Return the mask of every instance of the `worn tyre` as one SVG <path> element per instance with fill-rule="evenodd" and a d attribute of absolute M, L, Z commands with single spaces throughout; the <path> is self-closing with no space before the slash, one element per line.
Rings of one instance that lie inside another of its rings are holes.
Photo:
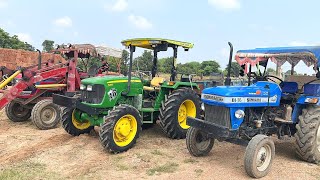
<path fill-rule="evenodd" d="M 11 121 L 16 122 L 20 122 L 28 120 L 31 116 L 31 109 L 26 108 L 24 107 L 19 103 L 15 101 L 11 101 L 10 103 L 6 105 L 5 110 L 7 116 Z"/>
<path fill-rule="evenodd" d="M 58 123 L 60 122 L 61 116 L 61 110 L 59 106 L 53 103 L 51 99 L 46 99 L 39 101 L 33 108 L 31 114 L 31 119 L 34 125 L 38 128 L 42 130 L 52 129 L 57 127 Z"/>
<path fill-rule="evenodd" d="M 273 140 L 269 137 L 265 135 L 255 135 L 250 141 L 247 147 L 246 148 L 244 159 L 244 164 L 246 172 L 248 175 L 254 178 L 260 178 L 266 176 L 269 172 L 270 171 L 275 154 L 275 146 Z"/>
<path fill-rule="evenodd" d="M 62 108 L 62 119 L 61 117 L 62 122 L 62 126 L 65 130 L 65 131 L 71 135 L 76 136 L 80 136 L 78 135 L 83 134 L 90 133 L 90 132 L 94 127 L 90 125 L 90 123 L 89 121 L 81 122 L 78 120 L 77 119 L 75 116 L 76 109 L 70 108 Z"/>
<path fill-rule="evenodd" d="M 297 130 L 295 134 L 296 141 L 295 142 L 296 152 L 299 157 L 307 162 L 319 164 L 320 162 L 320 127 L 319 129 L 320 121 L 320 107 L 316 106 L 310 106 L 305 109 L 303 109 L 302 113 L 303 114 L 299 116 L 299 122 L 296 126 L 296 130 Z"/>
<path fill-rule="evenodd" d="M 212 150 L 214 143 L 214 139 L 210 138 L 208 138 L 206 133 L 201 131 L 202 130 L 192 127 L 190 127 L 187 132 L 186 137 L 186 142 L 187 148 L 190 154 L 197 157 L 201 156 L 205 156 Z"/>
<path fill-rule="evenodd" d="M 161 127 L 168 137 L 175 139 L 182 139 L 186 137 L 186 134 L 189 127 L 186 122 L 188 116 L 195 118 L 200 118 L 200 113 L 201 109 L 200 104 L 200 99 L 196 92 L 189 88 L 182 88 L 173 91 L 169 96 L 165 98 L 160 109 L 160 114 L 159 118 Z"/>
<path fill-rule="evenodd" d="M 138 138 L 141 131 L 141 126 L 142 124 L 141 119 L 142 119 L 137 109 L 132 106 L 128 105 L 119 105 L 109 112 L 109 115 L 105 117 L 105 121 L 101 126 L 99 135 L 100 137 L 100 141 L 104 149 L 109 152 L 114 153 L 118 153 L 126 151 L 134 146 Z"/>

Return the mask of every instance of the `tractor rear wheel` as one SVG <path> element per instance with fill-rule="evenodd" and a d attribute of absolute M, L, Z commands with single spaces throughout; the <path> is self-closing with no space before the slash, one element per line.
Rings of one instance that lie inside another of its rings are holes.
<path fill-rule="evenodd" d="M 16 122 L 20 122 L 28 120 L 31 116 L 31 109 L 26 108 L 24 107 L 19 103 L 15 101 L 11 101 L 10 103 L 6 105 L 5 110 L 7 116 L 11 121 Z"/>
<path fill-rule="evenodd" d="M 62 126 L 65 130 L 65 131 L 71 135 L 76 136 L 80 136 L 78 135 L 83 134 L 90 133 L 90 131 L 95 127 L 91 126 L 91 125 L 89 121 L 86 121 L 82 122 L 78 120 L 77 119 L 75 115 L 76 109 L 70 108 L 63 108 L 62 111 Z"/>
<path fill-rule="evenodd" d="M 206 133 L 201 131 L 202 130 L 192 127 L 190 127 L 187 132 L 186 139 L 186 143 L 188 150 L 190 154 L 197 157 L 206 155 L 212 150 L 214 143 L 214 139 L 210 138 L 208 138 Z"/>
<path fill-rule="evenodd" d="M 169 96 L 165 98 L 160 109 L 160 116 L 159 114 L 160 125 L 167 136 L 173 139 L 182 139 L 186 137 L 186 133 L 190 126 L 189 127 L 186 123 L 188 116 L 195 118 L 200 118 L 200 113 L 201 109 L 200 104 L 200 99 L 196 92 L 189 88 L 182 88 L 173 91 Z"/>
<path fill-rule="evenodd" d="M 265 135 L 256 135 L 250 140 L 245 152 L 244 163 L 245 169 L 248 175 L 254 178 L 261 178 L 267 175 L 269 172 L 271 168 L 272 162 L 275 155 L 275 146 L 273 140 L 269 137 Z"/>
<path fill-rule="evenodd" d="M 42 130 L 52 129 L 55 128 L 60 121 L 61 118 L 60 113 L 61 115 L 61 110 L 59 106 L 53 103 L 51 99 L 46 99 L 39 101 L 33 108 L 31 113 L 31 117 L 32 121 L 36 126 L 37 127 Z"/>
<path fill-rule="evenodd" d="M 295 135 L 296 141 L 296 152 L 299 157 L 304 160 L 311 163 L 316 163 L 316 164 L 320 163 L 320 115 L 319 117 L 320 111 L 320 107 L 316 106 L 310 106 L 305 109 L 303 109 L 302 113 L 303 114 L 299 116 L 299 122 L 296 126 L 297 131 L 296 131 Z"/>
<path fill-rule="evenodd" d="M 137 109 L 132 106 L 128 105 L 119 105 L 109 112 L 109 115 L 105 117 L 105 121 L 102 125 L 100 129 L 100 141 L 104 149 L 112 153 L 119 153 L 127 150 L 133 147 L 137 140 L 141 131 L 141 126 L 142 124 L 141 119 L 142 119 Z"/>

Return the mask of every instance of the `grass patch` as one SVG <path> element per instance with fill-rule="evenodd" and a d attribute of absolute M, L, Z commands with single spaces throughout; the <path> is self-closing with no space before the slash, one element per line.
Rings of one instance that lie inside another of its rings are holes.
<path fill-rule="evenodd" d="M 125 165 L 122 164 L 118 164 L 116 165 L 118 169 L 116 170 L 123 171 L 129 170 L 129 167 Z"/>
<path fill-rule="evenodd" d="M 197 160 L 190 158 L 187 159 L 183 159 L 185 160 L 182 162 L 187 163 L 191 163 L 191 164 L 199 162 Z"/>
<path fill-rule="evenodd" d="M 158 166 L 156 166 L 152 168 L 147 170 L 147 174 L 150 176 L 154 175 L 160 173 L 158 174 L 165 173 L 171 173 L 175 172 L 178 168 L 179 165 L 176 163 L 166 163 L 166 164 Z"/>
<path fill-rule="evenodd" d="M 151 154 L 156 155 L 163 156 L 164 154 L 164 153 L 157 149 L 156 149 L 152 151 Z"/>
<path fill-rule="evenodd" d="M 44 164 L 27 161 L 25 161 L 25 162 L 5 168 L 0 171 L 0 179 L 20 180 L 35 179 L 59 179 L 59 178 L 58 174 L 51 172 L 47 172 L 45 171 L 46 167 Z"/>
<path fill-rule="evenodd" d="M 197 175 L 198 178 L 203 172 L 203 170 L 201 169 L 195 169 L 194 171 Z"/>

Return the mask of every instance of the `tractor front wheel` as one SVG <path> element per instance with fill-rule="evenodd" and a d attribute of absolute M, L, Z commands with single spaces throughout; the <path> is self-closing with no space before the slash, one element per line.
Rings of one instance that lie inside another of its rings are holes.
<path fill-rule="evenodd" d="M 87 121 L 79 121 L 77 118 L 76 111 L 77 111 L 76 109 L 68 108 L 63 108 L 62 111 L 62 126 L 65 130 L 65 131 L 71 135 L 76 136 L 80 136 L 78 135 L 83 134 L 90 133 L 90 131 L 94 128 L 87 119 Z"/>
<path fill-rule="evenodd" d="M 206 155 L 212 150 L 214 143 L 214 139 L 210 138 L 208 138 L 206 133 L 201 131 L 202 130 L 192 127 L 190 127 L 187 132 L 186 139 L 186 143 L 188 150 L 190 154 L 197 157 Z"/>
<path fill-rule="evenodd" d="M 186 134 L 189 127 L 186 122 L 187 121 L 187 117 L 200 118 L 200 113 L 201 109 L 200 104 L 200 99 L 196 92 L 189 88 L 182 88 L 173 91 L 168 97 L 166 97 L 164 103 L 163 101 L 160 110 L 160 114 L 159 118 L 160 122 L 160 125 L 167 136 L 173 139 L 182 139 L 186 137 Z"/>
<path fill-rule="evenodd" d="M 320 107 L 316 106 L 309 106 L 308 108 L 304 109 L 303 108 L 302 115 L 299 116 L 299 122 L 296 126 L 297 131 L 296 131 L 295 135 L 296 141 L 296 152 L 299 157 L 304 160 L 311 163 L 316 163 L 316 164 L 320 163 L 320 115 L 319 117 L 320 111 Z"/>
<path fill-rule="evenodd" d="M 7 116 L 11 121 L 16 122 L 20 122 L 28 120 L 31 116 L 31 109 L 26 108 L 24 107 L 19 103 L 15 101 L 11 101 L 10 103 L 6 105 L 5 110 Z"/>
<path fill-rule="evenodd" d="M 132 106 L 128 105 L 119 105 L 109 112 L 109 115 L 105 117 L 105 121 L 102 125 L 100 129 L 100 141 L 104 149 L 112 153 L 119 153 L 127 150 L 133 147 L 140 134 L 142 122 L 141 121 L 141 117 L 137 109 Z"/>
<path fill-rule="evenodd" d="M 55 128 L 60 121 L 61 118 L 60 113 L 61 115 L 61 110 L 59 106 L 53 103 L 52 100 L 48 99 L 46 99 L 38 102 L 33 108 L 31 113 L 31 117 L 32 121 L 36 126 L 37 127 L 42 130 L 52 129 Z"/>
<path fill-rule="evenodd" d="M 273 140 L 269 137 L 265 135 L 256 135 L 250 140 L 248 145 L 246 148 L 244 162 L 245 169 L 248 175 L 254 178 L 259 178 L 263 177 L 267 175 L 271 168 L 272 162 L 275 155 L 275 146 Z"/>

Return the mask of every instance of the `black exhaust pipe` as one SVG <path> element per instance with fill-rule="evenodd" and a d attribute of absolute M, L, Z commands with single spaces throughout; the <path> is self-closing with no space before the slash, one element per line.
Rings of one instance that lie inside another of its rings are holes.
<path fill-rule="evenodd" d="M 230 78 L 231 74 L 231 66 L 233 55 L 233 46 L 231 42 L 228 42 L 228 43 L 230 47 L 230 53 L 229 58 L 228 71 L 227 76 L 225 80 L 225 84 L 226 86 L 230 86 L 231 84 L 231 76 Z"/>
<path fill-rule="evenodd" d="M 35 50 L 39 53 L 38 58 L 38 70 L 42 69 L 41 68 L 42 59 L 41 55 L 41 51 L 38 49 Z"/>

